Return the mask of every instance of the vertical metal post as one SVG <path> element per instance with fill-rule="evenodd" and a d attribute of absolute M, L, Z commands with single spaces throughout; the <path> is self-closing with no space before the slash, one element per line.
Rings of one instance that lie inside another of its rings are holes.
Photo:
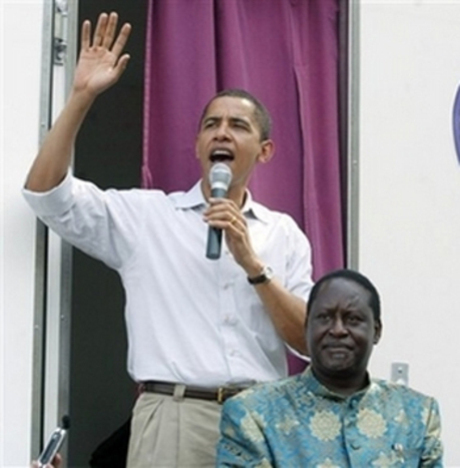
<path fill-rule="evenodd" d="M 37 219 L 36 230 L 35 280 L 33 355 L 32 404 L 32 413 L 31 458 L 36 457 L 40 450 L 43 437 L 43 416 L 44 406 L 43 402 L 44 392 L 44 373 L 46 320 L 45 313 L 46 304 L 47 252 L 47 228 Z M 54 6 L 52 0 L 45 0 L 44 4 L 42 36 L 42 62 L 40 96 L 39 142 L 42 142 L 50 126 L 51 116 L 52 62 L 52 47 Z"/>
<path fill-rule="evenodd" d="M 62 241 L 37 220 L 36 237 L 35 309 L 34 314 L 33 372 L 31 458 L 35 458 L 41 449 L 44 439 L 59 422 L 61 416 L 68 413 L 69 400 L 70 326 L 71 298 L 71 277 L 72 251 L 70 246 Z M 44 0 L 42 44 L 42 64 L 40 94 L 40 120 L 39 143 L 41 145 L 53 121 L 61 110 L 71 85 L 75 63 L 76 30 L 78 6 L 78 0 Z"/>
<path fill-rule="evenodd" d="M 347 197 L 348 201 L 347 206 L 347 267 L 357 269 L 359 265 L 359 149 L 359 78 L 360 68 L 359 63 L 360 45 L 359 41 L 360 33 L 360 0 L 350 0 L 349 19 L 349 77 L 348 94 L 349 98 L 348 105 L 348 148 Z"/>
<path fill-rule="evenodd" d="M 72 264 L 73 250 L 72 246 L 59 238 L 60 250 L 60 271 L 56 273 L 60 275 L 59 329 L 58 348 L 59 359 L 57 369 L 57 390 L 58 398 L 56 415 L 59 419 L 64 415 L 69 415 L 70 397 L 70 364 L 71 330 L 72 292 Z M 63 106 L 72 86 L 76 61 L 78 16 L 78 0 L 70 0 L 64 5 L 66 18 L 62 32 L 63 41 L 55 48 L 55 53 L 62 49 L 64 44 L 65 56 L 62 64 L 64 68 L 63 97 L 59 107 L 55 109 L 56 117 Z M 67 466 L 68 456 L 68 444 L 65 444 L 62 453 L 64 457 L 64 465 Z M 55 55 L 55 67 L 62 58 Z M 71 437 L 71 431 L 68 436 Z"/>

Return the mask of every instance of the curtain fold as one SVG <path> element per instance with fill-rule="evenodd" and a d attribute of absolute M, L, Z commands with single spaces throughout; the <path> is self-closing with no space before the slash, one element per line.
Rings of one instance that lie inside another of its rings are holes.
<path fill-rule="evenodd" d="M 339 9 L 337 0 L 149 0 L 145 82 L 143 186 L 159 188 L 169 191 L 188 189 L 200 176 L 200 166 L 196 163 L 194 144 L 201 111 L 211 96 L 224 88 L 245 88 L 264 102 L 274 119 L 273 138 L 276 148 L 275 157 L 266 165 L 259 165 L 252 176 L 250 187 L 255 199 L 271 208 L 291 214 L 308 236 L 312 244 L 315 278 L 333 269 L 343 266 L 344 258 L 341 205 L 339 142 L 338 48 Z"/>

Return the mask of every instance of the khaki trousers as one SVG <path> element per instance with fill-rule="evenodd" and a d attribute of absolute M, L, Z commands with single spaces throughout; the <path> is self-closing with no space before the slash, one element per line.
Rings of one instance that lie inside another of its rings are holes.
<path fill-rule="evenodd" d="M 182 397 L 185 387 L 177 384 L 175 396 L 171 396 L 145 392 L 140 395 L 133 410 L 127 468 L 202 468 L 215 467 L 216 447 L 219 436 L 219 427 L 221 407 L 217 402 Z"/>

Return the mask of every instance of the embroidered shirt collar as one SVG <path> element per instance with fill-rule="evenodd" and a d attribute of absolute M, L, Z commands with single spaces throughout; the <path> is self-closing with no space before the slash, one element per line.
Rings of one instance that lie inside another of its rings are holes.
<path fill-rule="evenodd" d="M 175 206 L 179 209 L 197 209 L 206 207 L 207 203 L 205 198 L 201 189 L 201 180 L 199 180 L 189 191 L 178 194 L 175 198 Z M 269 210 L 262 205 L 254 201 L 249 190 L 246 190 L 246 199 L 242 211 L 246 216 L 255 218 L 265 223 L 269 223 Z"/>
<path fill-rule="evenodd" d="M 308 366 L 306 370 L 303 372 L 302 377 L 305 381 L 306 387 L 316 395 L 331 399 L 338 400 L 346 400 L 352 397 L 363 397 L 370 389 L 372 385 L 368 374 L 366 374 L 366 386 L 362 389 L 356 392 L 351 395 L 342 395 L 337 393 L 330 390 L 320 383 L 314 375 L 311 369 L 311 366 Z"/>

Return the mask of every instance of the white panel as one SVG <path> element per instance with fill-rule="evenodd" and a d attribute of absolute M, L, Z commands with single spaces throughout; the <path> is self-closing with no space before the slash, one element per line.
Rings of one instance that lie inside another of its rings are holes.
<path fill-rule="evenodd" d="M 2 198 L 0 239 L 2 239 L 0 264 L 3 268 L 0 273 L 1 301 L 0 322 L 0 383 L 1 387 L 0 412 L 0 467 L 26 467 L 29 463 L 31 424 L 31 413 L 33 313 L 35 218 L 23 200 L 20 192 L 29 166 L 37 150 L 38 142 L 39 100 L 42 19 L 43 1 L 3 0 L 0 4 L 1 16 L 0 20 L 2 76 L 3 80 L 1 103 L 3 132 L 1 154 L 1 191 Z"/>
<path fill-rule="evenodd" d="M 360 199 L 359 260 L 360 270 L 374 280 L 383 298 L 384 337 L 374 353 L 372 364 L 373 373 L 389 379 L 392 362 L 409 362 L 409 386 L 437 397 L 441 406 L 443 425 L 443 437 L 446 449 L 445 466 L 460 466 L 460 446 L 458 442 L 458 425 L 460 413 L 457 397 L 460 393 L 460 353 L 458 349 L 458 331 L 460 327 L 459 292 L 460 260 L 460 166 L 456 157 L 452 132 L 452 108 L 460 77 L 460 1 L 361 1 L 360 111 Z"/>

